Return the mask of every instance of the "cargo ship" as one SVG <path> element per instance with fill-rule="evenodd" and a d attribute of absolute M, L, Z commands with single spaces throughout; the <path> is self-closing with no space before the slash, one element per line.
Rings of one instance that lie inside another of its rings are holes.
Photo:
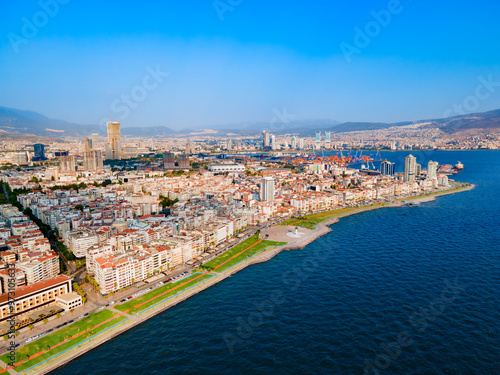
<path fill-rule="evenodd" d="M 459 161 L 458 160 L 457 164 L 455 164 L 454 168 L 458 171 L 462 171 L 464 167 L 464 165 Z"/>

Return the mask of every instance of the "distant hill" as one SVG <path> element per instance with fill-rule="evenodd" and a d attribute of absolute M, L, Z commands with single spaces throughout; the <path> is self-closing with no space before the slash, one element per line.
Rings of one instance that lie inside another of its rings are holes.
<path fill-rule="evenodd" d="M 4 107 L 0 107 L 0 129 L 10 133 L 27 134 L 55 138 L 70 136 L 83 136 L 100 131 L 98 126 L 89 126 L 67 122 L 67 121 L 52 119 L 35 112 L 16 109 Z"/>
<path fill-rule="evenodd" d="M 328 128 L 329 131 L 336 133 L 359 131 L 364 131 L 384 129 L 391 127 L 405 126 L 413 124 L 424 123 L 429 123 L 428 127 L 435 127 L 448 134 L 453 134 L 467 130 L 481 130 L 490 131 L 495 129 L 500 130 L 500 109 L 487 112 L 470 114 L 438 119 L 432 119 L 416 121 L 410 121 L 394 123 L 357 122 L 347 122 Z M 313 130 L 311 130 L 309 135 L 313 135 Z"/>
<path fill-rule="evenodd" d="M 342 123 L 332 120 L 293 120 L 277 116 L 268 122 L 243 123 L 208 126 L 202 127 L 207 133 L 221 135 L 227 134 L 250 135 L 256 135 L 265 130 L 275 134 L 296 134 L 300 136 L 314 136 L 314 131 L 330 131 L 336 133 L 376 130 L 420 123 L 429 123 L 428 127 L 435 127 L 451 135 L 463 132 L 500 130 L 500 109 L 487 112 L 455 116 L 450 118 L 390 123 L 366 122 L 348 122 Z M 11 139 L 16 138 L 18 134 L 28 134 L 40 137 L 59 138 L 88 136 L 94 132 L 104 136 L 106 132 L 105 127 L 94 125 L 83 125 L 60 120 L 52 119 L 35 112 L 4 107 L 0 107 L 0 139 Z M 179 131 L 163 126 L 154 127 L 122 127 L 121 131 L 123 135 L 134 137 L 148 137 L 172 135 L 187 136 L 191 133 L 199 134 L 200 129 L 186 129 Z"/>
<path fill-rule="evenodd" d="M 16 109 L 0 106 L 0 138 L 6 139 L 7 134 L 2 131 L 12 134 L 28 134 L 45 137 L 56 138 L 89 136 L 93 133 L 97 133 L 101 135 L 106 135 L 106 129 L 97 125 L 83 125 L 49 118 L 36 112 Z M 138 137 L 147 137 L 159 135 L 174 134 L 177 132 L 169 128 L 160 126 L 161 127 L 130 127 L 121 129 L 123 135 Z"/>
<path fill-rule="evenodd" d="M 167 135 L 176 134 L 176 131 L 164 126 L 157 127 L 121 127 L 121 134 L 129 136 L 138 137 L 151 137 L 163 135 Z"/>

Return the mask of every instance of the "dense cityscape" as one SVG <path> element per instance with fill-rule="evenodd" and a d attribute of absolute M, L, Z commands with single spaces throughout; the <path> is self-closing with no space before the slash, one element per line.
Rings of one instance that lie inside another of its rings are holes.
<path fill-rule="evenodd" d="M 368 2 L 328 1 L 312 3 L 227 0 L 197 1 L 5 1 L 1 2 L 0 52 L 0 375 L 202 374 L 207 375 L 390 375 L 500 375 L 499 285 L 500 267 L 500 97 L 499 2 L 385 0 Z"/>
<path fill-rule="evenodd" d="M 327 132 L 324 139 L 319 131 L 313 140 L 292 136 L 289 143 L 265 131 L 260 139 L 230 139 L 217 142 L 175 139 L 169 143 L 156 140 L 122 140 L 119 122 L 109 122 L 105 140 L 96 134 L 72 144 L 31 144 L 32 151 L 4 151 L 0 176 L 3 189 L 1 211 L 1 280 L 0 333 L 7 338 L 12 331 L 11 322 L 15 318 L 15 332 L 21 345 L 27 344 L 88 314 L 122 304 L 180 276 L 186 278 L 202 269 L 210 269 L 205 265 L 235 246 L 273 224 L 310 214 L 329 212 L 344 208 L 406 202 L 406 198 L 464 187 L 447 177 L 464 168 L 461 164 L 440 166 L 432 160 L 422 167 L 411 154 L 404 159 L 404 173 L 395 173 L 395 163 L 380 159 L 380 154 L 363 155 L 361 150 L 333 151 L 339 147 Z M 392 140 L 389 149 L 413 148 Z M 15 295 L 14 307 L 9 294 Z"/>

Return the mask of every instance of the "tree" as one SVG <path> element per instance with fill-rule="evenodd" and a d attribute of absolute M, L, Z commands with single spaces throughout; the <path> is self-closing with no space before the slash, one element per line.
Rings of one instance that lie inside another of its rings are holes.
<path fill-rule="evenodd" d="M 62 316 L 61 315 L 60 313 L 57 313 L 56 316 L 58 319 Z"/>
<path fill-rule="evenodd" d="M 84 206 L 81 204 L 77 204 L 75 207 L 76 211 L 77 210 L 83 211 L 84 210 Z"/>
<path fill-rule="evenodd" d="M 29 326 L 28 326 L 31 331 L 34 327 L 34 325 L 33 324 L 29 324 Z"/>
<path fill-rule="evenodd" d="M 55 177 L 53 176 L 51 176 L 51 181 L 55 181 Z"/>
<path fill-rule="evenodd" d="M 48 319 L 46 318 L 45 319 L 44 317 L 43 322 L 45 325 L 48 321 Z"/>
<path fill-rule="evenodd" d="M 4 341 L 7 341 L 9 337 L 8 336 L 6 333 L 3 337 Z"/>

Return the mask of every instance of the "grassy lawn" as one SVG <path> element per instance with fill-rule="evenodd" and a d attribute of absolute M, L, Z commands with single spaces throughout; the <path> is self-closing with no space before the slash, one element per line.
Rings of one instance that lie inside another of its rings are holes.
<path fill-rule="evenodd" d="M 204 265 L 205 268 L 216 270 L 218 272 L 223 271 L 270 246 L 278 246 L 285 245 L 286 243 L 264 240 L 260 240 L 257 235 L 255 235 L 235 246 Z M 249 248 L 250 246 L 254 247 Z"/>
<path fill-rule="evenodd" d="M 16 350 L 16 363 L 44 350 L 48 350 L 47 352 L 21 364 L 13 369 L 17 371 L 23 371 L 79 343 L 121 321 L 126 317 L 119 317 L 99 326 L 84 334 L 54 348 L 55 345 L 79 333 L 111 318 L 117 314 L 107 310 L 103 310 L 97 313 L 92 313 L 87 317 L 76 322 L 49 335 L 43 337 Z M 9 364 L 10 360 L 7 354 L 1 357 L 2 361 Z M 54 349 L 49 350 L 49 347 Z"/>
<path fill-rule="evenodd" d="M 302 227 L 313 230 L 316 228 L 316 225 L 322 222 L 335 217 L 341 217 L 350 213 L 355 212 L 360 212 L 368 210 L 386 205 L 386 203 L 382 202 L 360 207 L 354 207 L 342 208 L 330 211 L 306 215 L 300 218 L 294 218 L 288 219 L 280 223 L 279 225 L 289 225 Z"/>
<path fill-rule="evenodd" d="M 114 308 L 121 311 L 131 310 L 127 313 L 134 314 L 141 311 L 170 297 L 199 283 L 208 279 L 212 275 L 197 273 L 175 283 L 170 282 L 163 286 L 141 296 L 130 300 L 120 305 L 115 305 Z M 153 301 L 146 302 L 154 297 Z M 137 307 L 134 306 L 141 304 L 143 304 Z"/>
<path fill-rule="evenodd" d="M 471 188 L 471 185 L 463 184 L 458 184 L 458 183 L 451 189 L 445 190 L 432 192 L 410 197 L 398 199 L 398 201 L 409 201 L 417 199 L 424 197 L 437 196 L 442 195 L 446 195 L 453 192 L 459 192 L 457 191 L 467 190 Z"/>

